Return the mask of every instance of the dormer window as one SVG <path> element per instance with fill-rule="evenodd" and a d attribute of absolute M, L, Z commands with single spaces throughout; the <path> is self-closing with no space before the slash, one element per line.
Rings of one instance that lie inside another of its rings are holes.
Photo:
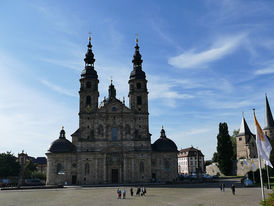
<path fill-rule="evenodd" d="M 112 107 L 112 111 L 117 111 L 117 108 L 116 107 Z"/>

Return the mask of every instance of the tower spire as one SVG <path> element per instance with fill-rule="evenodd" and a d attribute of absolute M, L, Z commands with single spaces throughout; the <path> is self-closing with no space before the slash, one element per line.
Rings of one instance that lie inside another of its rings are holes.
<path fill-rule="evenodd" d="M 268 100 L 267 95 L 265 95 L 266 99 L 266 108 L 265 112 L 266 110 L 265 116 L 266 114 L 266 124 L 264 129 L 274 128 L 274 122 L 271 110 L 269 104 Z"/>
<path fill-rule="evenodd" d="M 244 113 L 242 113 L 242 121 L 239 133 L 239 135 L 247 135 L 252 134 L 244 117 Z"/>
<path fill-rule="evenodd" d="M 87 67 L 88 66 L 92 66 L 93 68 L 95 60 L 94 57 L 94 55 L 92 51 L 91 36 L 91 32 L 89 32 L 88 42 L 89 40 L 89 42 L 87 46 L 88 48 L 87 52 L 85 56 L 86 56 L 84 60 Z"/>

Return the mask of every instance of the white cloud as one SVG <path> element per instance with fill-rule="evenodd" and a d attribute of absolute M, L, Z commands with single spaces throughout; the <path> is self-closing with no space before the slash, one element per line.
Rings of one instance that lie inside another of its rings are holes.
<path fill-rule="evenodd" d="M 49 82 L 50 81 L 44 80 L 40 80 L 40 82 L 48 87 L 53 90 L 59 93 L 74 97 L 79 96 L 77 95 L 76 94 L 76 93 L 72 91 L 68 91 L 68 90 L 63 88 L 59 86 Z"/>
<path fill-rule="evenodd" d="M 262 75 L 274 73 L 274 63 L 273 62 L 271 63 L 267 67 L 260 69 L 256 70 L 254 74 L 257 75 Z"/>
<path fill-rule="evenodd" d="M 177 56 L 169 58 L 168 63 L 173 66 L 179 68 L 185 69 L 199 67 L 207 67 L 207 64 L 214 61 L 218 60 L 231 53 L 241 44 L 241 42 L 246 35 L 242 34 L 237 36 L 226 38 L 224 38 L 220 39 L 213 44 L 210 48 L 204 51 L 196 52 L 194 48 L 189 51 L 183 52 L 183 53 Z"/>

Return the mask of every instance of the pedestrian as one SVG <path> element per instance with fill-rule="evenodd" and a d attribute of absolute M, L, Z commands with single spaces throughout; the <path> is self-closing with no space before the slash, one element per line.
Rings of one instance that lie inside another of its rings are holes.
<path fill-rule="evenodd" d="M 136 192 L 137 193 L 135 194 L 140 196 L 141 189 L 139 188 L 141 187 L 138 187 Z"/>
<path fill-rule="evenodd" d="M 222 184 L 219 185 L 220 191 L 222 191 Z"/>
<path fill-rule="evenodd" d="M 132 186 L 130 190 L 131 196 L 133 196 L 134 192 L 133 193 L 133 189 Z"/>
<path fill-rule="evenodd" d="M 225 191 L 225 184 L 223 182 L 222 186 L 223 184 L 222 189 L 224 193 Z"/>
<path fill-rule="evenodd" d="M 117 190 L 117 198 L 120 199 L 121 199 L 121 191 L 119 187 Z"/>
<path fill-rule="evenodd" d="M 147 195 L 146 194 L 146 188 L 144 186 L 142 190 L 143 190 L 142 193 L 143 191 L 143 196 Z"/>
<path fill-rule="evenodd" d="M 123 193 L 123 199 L 126 199 L 126 188 L 124 188 Z"/>
<path fill-rule="evenodd" d="M 235 185 L 233 183 L 231 187 L 232 193 L 234 196 L 235 194 Z"/>

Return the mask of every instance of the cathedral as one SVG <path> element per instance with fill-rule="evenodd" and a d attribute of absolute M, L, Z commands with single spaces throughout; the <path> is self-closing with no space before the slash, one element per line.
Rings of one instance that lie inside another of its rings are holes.
<path fill-rule="evenodd" d="M 80 99 L 79 112 L 79 128 L 71 135 L 72 141 L 67 140 L 64 128 L 60 131 L 60 136 L 50 146 L 46 154 L 48 159 L 47 172 L 47 185 L 68 184 L 91 184 L 114 183 L 137 183 L 160 182 L 172 182 L 176 180 L 178 174 L 177 147 L 175 143 L 167 137 L 163 126 L 160 132 L 160 136 L 152 145 L 149 130 L 148 95 L 146 75 L 142 68 L 142 57 L 139 51 L 138 39 L 136 39 L 135 51 L 132 62 L 133 64 L 133 69 L 130 74 L 128 83 L 129 85 L 129 106 L 125 106 L 125 100 L 121 101 L 116 98 L 116 90 L 111 80 L 108 90 L 108 96 L 98 105 L 99 97 L 98 85 L 99 83 L 97 72 L 94 67 L 95 60 L 91 43 L 91 39 L 89 36 L 88 48 L 84 59 L 85 63 L 85 67 L 81 74 L 79 95 Z"/>

